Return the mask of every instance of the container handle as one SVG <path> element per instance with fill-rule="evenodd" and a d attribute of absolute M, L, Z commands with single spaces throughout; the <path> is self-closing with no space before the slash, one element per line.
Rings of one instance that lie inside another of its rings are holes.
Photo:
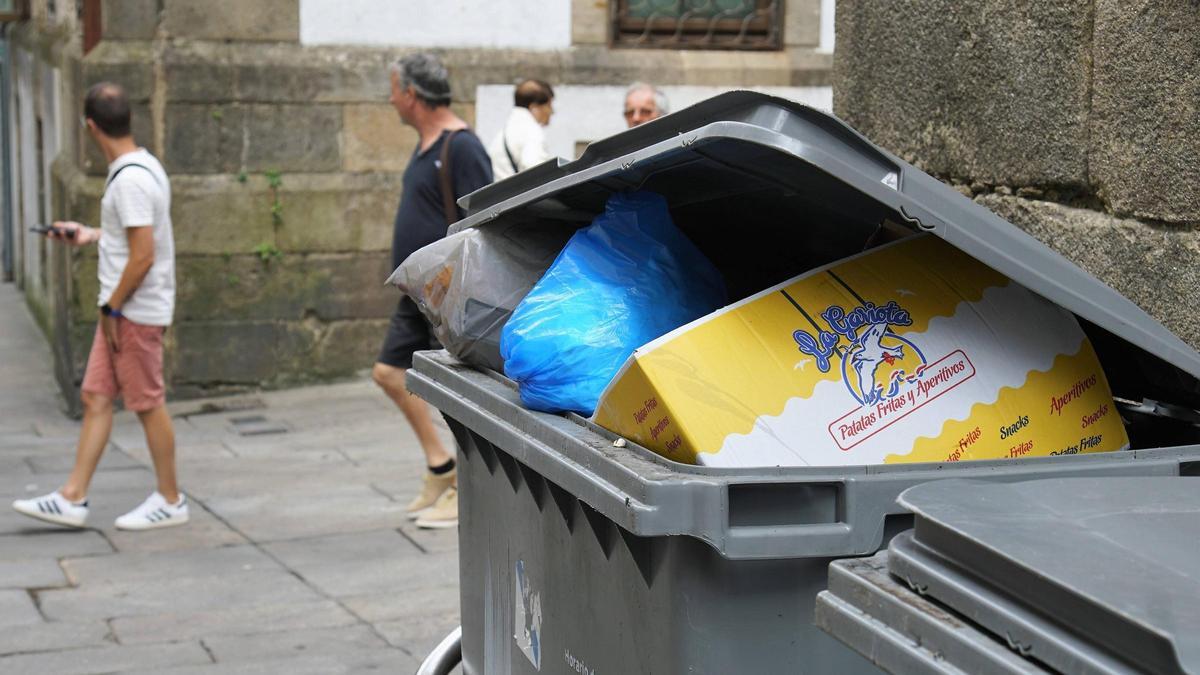
<path fill-rule="evenodd" d="M 448 675 L 462 660 L 461 640 L 462 636 L 462 629 L 460 625 L 450 632 L 432 651 L 425 659 L 416 671 L 416 675 Z"/>

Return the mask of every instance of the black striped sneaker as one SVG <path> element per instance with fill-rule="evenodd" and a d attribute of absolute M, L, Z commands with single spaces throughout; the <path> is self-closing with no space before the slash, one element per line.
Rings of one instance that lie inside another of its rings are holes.
<path fill-rule="evenodd" d="M 161 494 L 156 491 L 149 496 L 141 505 L 124 515 L 116 519 L 115 524 L 118 529 L 129 530 L 148 530 L 185 524 L 189 520 L 187 498 L 181 493 L 177 504 L 169 504 Z"/>
<path fill-rule="evenodd" d="M 88 505 L 86 500 L 79 504 L 74 504 L 61 495 L 57 490 L 49 494 L 31 499 L 24 499 L 13 501 L 13 509 L 27 516 L 47 522 L 70 527 L 80 528 L 84 526 L 88 513 Z"/>

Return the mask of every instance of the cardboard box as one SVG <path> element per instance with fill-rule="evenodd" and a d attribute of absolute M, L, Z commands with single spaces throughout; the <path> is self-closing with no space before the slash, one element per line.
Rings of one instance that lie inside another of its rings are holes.
<path fill-rule="evenodd" d="M 606 389 L 592 420 L 674 461 L 722 467 L 819 466 L 1009 458 L 1121 450 L 1129 444 L 1097 356 L 1074 316 L 930 234 L 897 241 L 795 278 L 682 327 L 638 349 Z"/>

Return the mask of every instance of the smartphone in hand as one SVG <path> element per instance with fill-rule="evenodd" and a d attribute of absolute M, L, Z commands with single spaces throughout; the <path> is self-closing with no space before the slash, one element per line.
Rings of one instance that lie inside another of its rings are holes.
<path fill-rule="evenodd" d="M 76 230 L 65 230 L 49 225 L 37 225 L 28 229 L 32 232 L 43 235 L 53 235 L 57 237 L 64 237 L 67 239 L 73 239 L 76 233 Z"/>

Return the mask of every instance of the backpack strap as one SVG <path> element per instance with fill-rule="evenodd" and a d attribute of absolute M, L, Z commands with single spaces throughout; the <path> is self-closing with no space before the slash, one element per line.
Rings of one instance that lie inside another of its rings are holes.
<path fill-rule="evenodd" d="M 450 151 L 453 138 L 461 130 L 457 129 L 449 132 L 445 138 L 440 153 L 440 160 L 439 177 L 445 218 L 448 226 L 459 220 L 457 207 L 455 203 L 453 179 L 450 168 Z"/>
<path fill-rule="evenodd" d="M 130 163 L 123 165 L 114 172 L 112 176 L 107 179 L 105 186 L 106 191 L 118 175 L 126 169 L 132 167 L 138 167 L 147 171 L 158 185 L 161 187 L 161 183 L 153 171 L 148 167 L 142 164 L 134 163 Z"/>

